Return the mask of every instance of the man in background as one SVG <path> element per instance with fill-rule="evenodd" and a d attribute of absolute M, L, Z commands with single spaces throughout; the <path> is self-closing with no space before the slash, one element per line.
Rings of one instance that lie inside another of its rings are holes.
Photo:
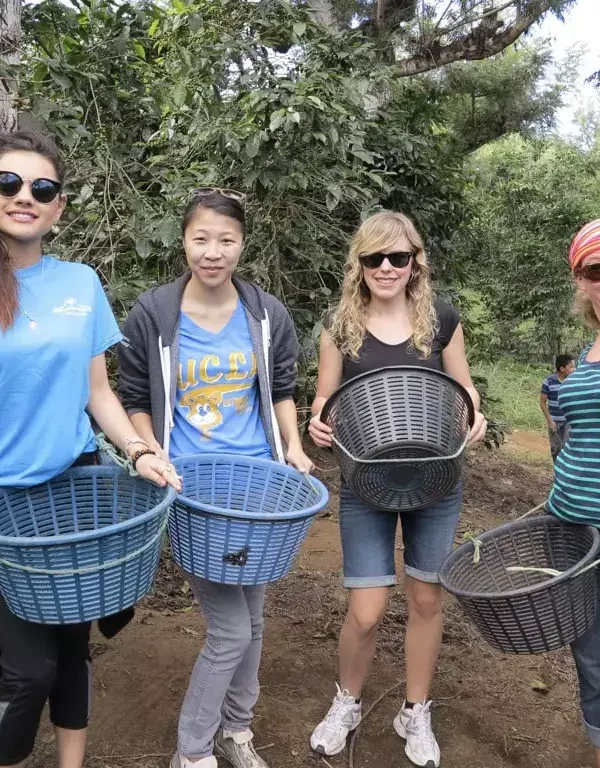
<path fill-rule="evenodd" d="M 562 449 L 568 437 L 569 426 L 559 406 L 558 397 L 561 384 L 575 369 L 575 362 L 573 356 L 569 354 L 561 354 L 556 357 L 555 366 L 556 372 L 546 377 L 542 385 L 540 399 L 540 406 L 548 425 L 551 454 L 554 462 Z"/>

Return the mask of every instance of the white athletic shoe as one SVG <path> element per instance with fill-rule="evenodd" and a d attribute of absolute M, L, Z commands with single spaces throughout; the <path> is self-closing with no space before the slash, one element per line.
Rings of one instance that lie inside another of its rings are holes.
<path fill-rule="evenodd" d="M 355 698 L 349 695 L 347 690 L 342 691 L 336 682 L 337 694 L 324 720 L 320 722 L 311 735 L 310 744 L 312 749 L 319 754 L 329 756 L 337 755 L 344 750 L 348 735 L 357 728 L 361 721 L 361 704 L 356 702 Z"/>
<path fill-rule="evenodd" d="M 252 731 L 248 729 L 242 732 L 236 732 L 223 729 L 218 734 L 215 743 L 215 752 L 220 756 L 227 760 L 234 768 L 269 768 L 267 764 L 257 753 L 252 743 L 253 735 Z"/>
<path fill-rule="evenodd" d="M 408 709 L 403 705 L 393 723 L 395 731 L 402 739 L 406 740 L 405 751 L 408 758 L 413 764 L 422 768 L 439 768 L 441 756 L 439 746 L 432 731 L 431 722 L 431 701 L 421 703 L 416 703 L 412 709 Z"/>
<path fill-rule="evenodd" d="M 170 768 L 218 768 L 218 764 L 216 758 L 213 756 L 206 757 L 196 761 L 191 761 L 187 758 L 183 757 L 176 753 L 171 761 Z"/>

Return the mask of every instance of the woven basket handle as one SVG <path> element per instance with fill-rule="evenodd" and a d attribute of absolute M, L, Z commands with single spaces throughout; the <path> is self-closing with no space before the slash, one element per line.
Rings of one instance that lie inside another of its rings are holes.
<path fill-rule="evenodd" d="M 417 457 L 413 458 L 368 459 L 361 459 L 356 457 L 341 444 L 333 434 L 332 441 L 346 456 L 355 462 L 361 464 L 396 464 L 400 465 L 404 464 L 425 463 L 436 461 L 449 461 L 457 459 L 464 451 L 468 443 L 469 439 L 471 433 L 469 429 L 464 440 L 458 449 L 454 454 L 447 456 Z"/>

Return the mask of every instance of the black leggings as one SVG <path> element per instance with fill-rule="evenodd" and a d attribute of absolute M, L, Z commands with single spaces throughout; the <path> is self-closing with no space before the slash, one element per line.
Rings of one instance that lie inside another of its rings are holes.
<path fill-rule="evenodd" d="M 17 765 L 32 753 L 44 706 L 49 701 L 51 723 L 58 727 L 71 730 L 81 730 L 88 726 L 91 692 L 91 663 L 89 649 L 90 623 L 60 626 L 43 625 L 24 621 L 11 613 L 0 594 L 0 766 Z M 82 455 L 75 465 L 97 464 L 97 453 Z"/>
<path fill-rule="evenodd" d="M 0 595 L 0 766 L 14 765 L 26 759 L 32 753 L 45 702 L 49 702 L 51 722 L 57 727 L 73 730 L 85 729 L 88 723 L 91 691 L 89 641 L 90 623 L 60 626 L 41 625 L 23 621 L 9 611 L 3 598 Z"/>

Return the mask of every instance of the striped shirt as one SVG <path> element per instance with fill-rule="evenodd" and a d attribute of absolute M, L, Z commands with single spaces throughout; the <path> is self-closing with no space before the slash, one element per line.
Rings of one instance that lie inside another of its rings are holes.
<path fill-rule="evenodd" d="M 587 362 L 588 347 L 583 353 L 578 368 L 561 384 L 558 403 L 570 426 L 570 434 L 565 446 L 557 458 L 555 466 L 555 479 L 548 503 L 549 510 L 564 521 L 576 523 L 589 523 L 600 526 L 600 362 Z"/>
<path fill-rule="evenodd" d="M 552 419 L 556 424 L 560 424 L 565 423 L 566 419 L 559 405 L 559 391 L 563 383 L 558 377 L 558 375 L 554 373 L 545 378 L 540 392 L 548 397 L 547 403 L 549 412 Z"/>

